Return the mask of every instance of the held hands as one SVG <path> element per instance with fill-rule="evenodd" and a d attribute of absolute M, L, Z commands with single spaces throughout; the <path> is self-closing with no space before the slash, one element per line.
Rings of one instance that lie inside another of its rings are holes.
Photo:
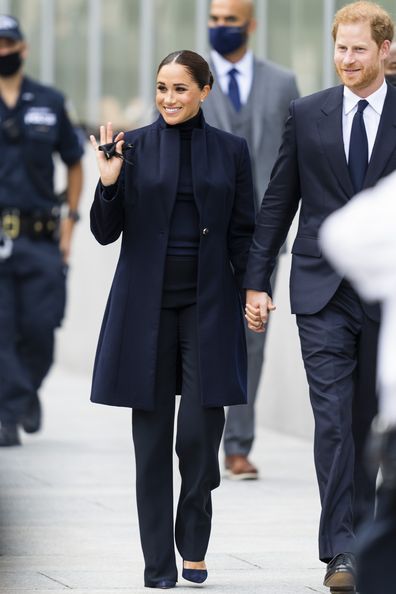
<path fill-rule="evenodd" d="M 121 159 L 114 157 L 110 159 L 107 159 L 103 151 L 99 151 L 99 145 L 92 134 L 90 138 L 91 143 L 96 153 L 97 161 L 99 169 L 101 181 L 104 186 L 109 186 L 115 184 L 119 176 L 122 166 L 123 161 Z M 116 142 L 116 151 L 121 154 L 124 141 L 124 132 L 119 133 L 113 141 L 113 130 L 112 123 L 108 122 L 106 126 L 100 126 L 100 145 Z"/>
<path fill-rule="evenodd" d="M 276 306 L 273 303 L 271 298 L 267 293 L 251 290 L 246 290 L 246 298 L 245 317 L 247 321 L 249 329 L 257 333 L 262 333 L 265 331 L 270 312 L 276 310 Z"/>

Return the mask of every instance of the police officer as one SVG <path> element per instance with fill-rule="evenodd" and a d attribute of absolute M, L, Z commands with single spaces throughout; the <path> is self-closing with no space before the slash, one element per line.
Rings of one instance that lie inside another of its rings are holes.
<path fill-rule="evenodd" d="M 10 16 L 0 15 L 0 446 L 20 445 L 18 425 L 29 433 L 38 432 L 41 422 L 41 413 L 38 390 L 53 361 L 54 331 L 61 324 L 65 303 L 65 271 L 69 255 L 73 228 L 78 218 L 77 210 L 82 184 L 82 147 L 67 115 L 63 96 L 57 91 L 34 81 L 23 75 L 23 65 L 27 49 L 18 21 Z M 61 219 L 59 202 L 54 191 L 53 176 L 54 172 L 53 155 L 57 151 L 67 168 L 67 211 Z"/>

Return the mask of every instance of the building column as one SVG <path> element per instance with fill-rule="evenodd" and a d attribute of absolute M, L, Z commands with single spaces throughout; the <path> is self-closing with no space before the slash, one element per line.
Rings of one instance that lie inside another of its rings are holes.
<path fill-rule="evenodd" d="M 51 0 L 41 0 L 40 5 L 40 23 L 41 27 L 40 34 L 40 79 L 44 84 L 53 85 L 55 82 L 55 44 L 54 40 L 55 36 L 54 26 L 55 22 L 55 3 Z"/>
<path fill-rule="evenodd" d="M 154 23 L 154 4 L 153 0 L 140 0 L 140 45 L 139 68 L 139 76 L 138 80 L 139 88 L 139 96 L 143 103 L 145 113 L 149 114 L 152 105 L 154 100 L 153 85 L 154 59 L 155 21 Z"/>
<path fill-rule="evenodd" d="M 331 33 L 332 24 L 336 10 L 335 0 L 324 0 L 323 11 L 323 65 L 322 70 L 323 74 L 322 81 L 323 88 L 327 88 L 334 85 L 334 65 L 333 60 L 334 46 Z"/>
<path fill-rule="evenodd" d="M 87 66 L 86 111 L 84 121 L 91 125 L 97 125 L 101 118 L 100 109 L 100 103 L 102 87 L 102 29 L 101 25 L 102 13 L 102 0 L 89 0 L 88 8 L 87 37 Z"/>

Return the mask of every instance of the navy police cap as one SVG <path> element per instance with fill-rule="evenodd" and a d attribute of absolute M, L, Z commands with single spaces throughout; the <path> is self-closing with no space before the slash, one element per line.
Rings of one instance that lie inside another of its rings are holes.
<path fill-rule="evenodd" d="M 0 15 L 0 38 L 7 38 L 15 41 L 19 41 L 23 39 L 23 35 L 20 28 L 19 23 L 16 18 L 8 15 Z"/>

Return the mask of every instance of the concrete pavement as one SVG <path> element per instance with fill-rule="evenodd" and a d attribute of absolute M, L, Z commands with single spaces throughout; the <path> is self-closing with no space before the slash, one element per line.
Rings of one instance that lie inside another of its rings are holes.
<path fill-rule="evenodd" d="M 22 435 L 24 446 L 0 450 L 0 594 L 61 594 L 70 591 L 76 594 L 138 594 L 152 591 L 143 587 L 143 562 L 139 543 L 134 492 L 134 470 L 129 411 L 89 404 L 89 377 L 74 375 L 55 365 L 43 389 L 45 419 L 43 431 L 35 436 Z M 212 594 L 305 594 L 329 591 L 321 585 L 325 568 L 317 559 L 317 531 L 319 503 L 310 442 L 265 430 L 260 427 L 252 457 L 261 470 L 261 481 L 236 483 L 225 479 L 213 494 L 214 518 L 212 537 L 207 558 L 209 578 L 203 586 L 191 585 L 180 577 L 177 592 L 191 594 L 198 586 Z"/>

